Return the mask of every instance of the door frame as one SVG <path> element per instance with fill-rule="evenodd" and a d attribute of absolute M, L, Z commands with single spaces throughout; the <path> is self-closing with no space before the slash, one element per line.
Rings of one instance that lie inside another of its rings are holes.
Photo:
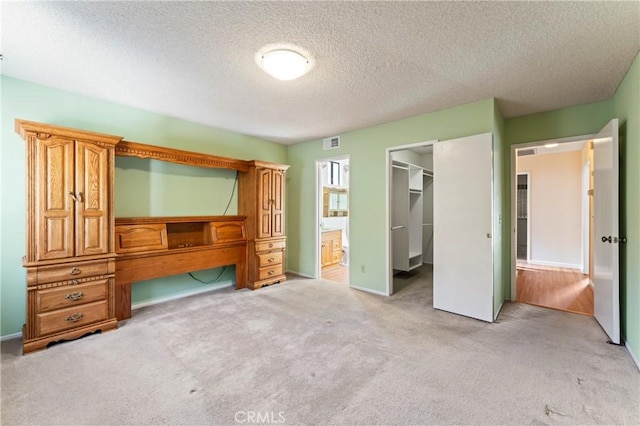
<path fill-rule="evenodd" d="M 510 145 L 510 192 L 511 196 L 510 209 L 511 224 L 510 237 L 510 249 L 511 281 L 511 301 L 516 301 L 517 249 L 516 231 L 517 223 L 516 209 L 517 203 L 517 185 L 516 150 L 526 148 L 540 146 L 551 143 L 559 143 L 559 144 L 571 142 L 586 141 L 594 138 L 597 134 L 587 134 L 583 135 L 545 140 L 540 140 Z"/>
<path fill-rule="evenodd" d="M 315 160 L 315 221 L 315 243 L 314 247 L 315 269 L 314 278 L 321 278 L 321 247 L 320 249 L 322 235 L 321 234 L 321 228 L 322 216 L 321 211 L 323 206 L 322 196 L 322 184 L 320 179 L 321 171 L 321 164 L 333 161 L 347 160 L 349 165 L 349 170 L 351 174 L 351 162 L 349 154 L 320 158 Z M 347 203 L 348 209 L 347 220 L 347 230 L 350 230 L 351 212 L 351 183 L 347 195 Z M 351 252 L 353 244 L 349 240 L 349 259 L 353 258 Z M 351 262 L 349 262 L 349 285 L 351 288 Z"/>
<path fill-rule="evenodd" d="M 392 183 L 391 168 L 392 164 L 391 155 L 392 152 L 421 147 L 431 146 L 438 142 L 438 140 L 430 140 L 414 143 L 389 147 L 385 149 L 385 224 L 386 228 L 385 237 L 385 259 L 386 281 L 385 291 L 384 295 L 389 296 L 393 295 L 393 270 L 392 265 L 393 259 L 391 227 L 391 195 Z"/>
<path fill-rule="evenodd" d="M 529 262 L 531 254 L 531 217 L 530 202 L 531 200 L 530 195 L 531 173 L 530 171 L 523 171 L 519 172 L 516 172 L 516 198 L 517 196 L 517 175 L 523 175 L 527 176 L 527 191 L 526 195 L 527 199 L 527 213 L 526 211 L 527 219 L 527 227 L 526 231 L 527 237 L 527 246 L 526 261 Z M 516 223 L 515 227 L 516 231 L 516 244 L 517 244 L 517 221 Z M 516 256 L 517 254 L 517 246 L 516 247 Z M 517 198 L 516 200 L 516 207 L 517 205 Z M 516 216 L 516 222 L 517 218 Z"/>
<path fill-rule="evenodd" d="M 582 217 L 582 273 L 585 274 L 590 275 L 590 248 L 591 244 L 590 231 L 591 226 L 590 219 L 591 215 L 590 202 L 590 195 L 588 192 L 590 189 L 590 180 L 591 160 L 588 161 L 582 165 L 581 187 L 582 191 L 581 197 Z M 592 284 L 591 277 L 589 277 L 590 284 Z"/>

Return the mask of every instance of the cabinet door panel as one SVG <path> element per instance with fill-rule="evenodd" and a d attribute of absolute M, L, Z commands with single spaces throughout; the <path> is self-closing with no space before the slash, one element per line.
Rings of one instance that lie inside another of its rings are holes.
<path fill-rule="evenodd" d="M 284 190 L 285 184 L 284 173 L 278 170 L 272 170 L 272 223 L 271 236 L 284 236 L 285 231 L 284 228 Z"/>
<path fill-rule="evenodd" d="M 36 229 L 38 229 L 37 260 L 72 257 L 74 253 L 73 225 L 74 205 L 69 192 L 73 190 L 74 144 L 72 140 L 52 137 L 38 142 L 37 149 L 38 161 L 41 166 L 38 171 L 38 176 L 34 177 L 38 180 L 38 192 L 36 198 Z"/>
<path fill-rule="evenodd" d="M 272 180 L 272 174 L 270 169 L 258 169 L 258 201 L 257 222 L 258 228 L 256 238 L 267 238 L 272 236 L 271 210 L 272 204 L 271 190 Z"/>
<path fill-rule="evenodd" d="M 109 247 L 109 174 L 108 170 L 109 160 L 109 153 L 108 149 L 87 142 L 77 141 L 76 146 L 76 193 L 78 198 L 77 207 L 76 240 L 77 244 L 76 251 L 76 256 L 103 254 L 108 253 Z"/>

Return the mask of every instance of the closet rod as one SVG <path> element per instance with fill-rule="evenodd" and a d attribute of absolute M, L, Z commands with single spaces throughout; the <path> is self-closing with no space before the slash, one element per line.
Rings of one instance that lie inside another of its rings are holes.
<path fill-rule="evenodd" d="M 410 168 L 401 166 L 394 164 L 393 163 L 392 167 L 395 168 L 403 170 L 410 170 L 408 169 Z"/>

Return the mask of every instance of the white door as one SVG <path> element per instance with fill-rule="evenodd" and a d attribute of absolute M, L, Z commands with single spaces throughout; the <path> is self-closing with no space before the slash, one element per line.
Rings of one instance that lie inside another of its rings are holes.
<path fill-rule="evenodd" d="M 438 142 L 433 145 L 434 201 L 434 236 L 433 303 L 435 308 L 490 322 L 493 320 L 492 200 L 492 134 L 483 134 L 458 139 Z"/>
<path fill-rule="evenodd" d="M 618 195 L 619 174 L 618 165 L 618 120 L 614 119 L 594 138 L 594 224 L 595 228 L 594 245 L 594 315 L 613 343 L 620 344 L 619 289 L 619 284 Z"/>

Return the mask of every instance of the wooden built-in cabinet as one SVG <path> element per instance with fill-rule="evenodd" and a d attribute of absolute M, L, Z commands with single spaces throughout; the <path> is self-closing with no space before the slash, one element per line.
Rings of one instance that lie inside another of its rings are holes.
<path fill-rule="evenodd" d="M 27 298 L 26 323 L 23 329 L 23 353 L 45 348 L 54 342 L 78 338 L 92 332 L 117 328 L 117 320 L 131 317 L 131 286 L 133 282 L 227 265 L 236 265 L 236 289 L 248 287 L 254 289 L 285 280 L 285 173 L 289 166 L 257 161 L 247 161 L 124 141 L 119 137 L 17 119 L 14 128 L 27 143 L 26 156 L 27 167 L 26 254 L 23 261 L 27 277 Z M 239 172 L 239 216 L 217 216 L 114 219 L 114 189 L 115 155 L 145 158 L 193 166 L 231 169 Z"/>
<path fill-rule="evenodd" d="M 239 181 L 239 214 L 247 215 L 248 257 L 248 288 L 257 289 L 263 286 L 285 281 L 285 254 L 286 246 L 285 223 L 285 175 L 289 166 L 259 161 L 249 161 L 249 172 L 240 174 Z"/>
<path fill-rule="evenodd" d="M 321 267 L 327 267 L 340 263 L 342 259 L 342 231 L 340 230 L 322 231 L 321 248 Z"/>
<path fill-rule="evenodd" d="M 109 330 L 117 327 L 113 297 L 115 266 L 113 199 L 114 147 L 122 138 L 113 136 L 16 119 L 16 130 L 26 142 L 27 178 L 26 254 L 22 261 L 27 273 L 27 308 L 26 323 L 23 330 L 23 351 L 26 353 L 45 348 L 52 343 L 76 338 L 91 332 Z"/>

